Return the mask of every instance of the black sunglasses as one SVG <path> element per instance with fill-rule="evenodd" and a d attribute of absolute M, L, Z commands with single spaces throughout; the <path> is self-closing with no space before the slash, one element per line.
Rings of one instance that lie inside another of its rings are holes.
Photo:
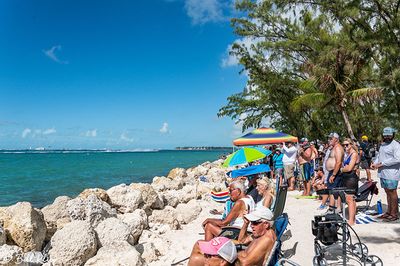
<path fill-rule="evenodd" d="M 251 225 L 256 225 L 254 226 L 258 225 L 263 222 L 262 220 L 259 220 L 255 221 L 251 221 Z"/>
<path fill-rule="evenodd" d="M 351 145 L 347 143 L 342 145 L 346 146 L 344 147 L 347 147 Z"/>

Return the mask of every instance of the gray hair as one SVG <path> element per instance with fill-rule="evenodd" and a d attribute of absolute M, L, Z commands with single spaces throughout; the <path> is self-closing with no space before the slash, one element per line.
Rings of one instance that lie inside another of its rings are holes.
<path fill-rule="evenodd" d="M 244 184 L 245 183 L 240 180 L 236 180 L 234 181 L 229 185 L 236 189 L 238 189 L 243 193 L 245 193 L 246 189 Z"/>

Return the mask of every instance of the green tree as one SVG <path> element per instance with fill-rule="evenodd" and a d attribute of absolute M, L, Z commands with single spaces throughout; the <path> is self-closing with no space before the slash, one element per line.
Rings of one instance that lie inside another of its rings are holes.
<path fill-rule="evenodd" d="M 291 1 L 266 0 L 261 2 L 247 0 L 237 2 L 236 8 L 247 16 L 231 20 L 235 33 L 244 38 L 250 38 L 254 42 L 250 47 L 237 43 L 232 46 L 232 55 L 236 55 L 248 76 L 248 83 L 245 91 L 228 98 L 228 104 L 220 109 L 219 116 L 229 116 L 235 119 L 244 117 L 243 127 L 258 126 L 264 116 L 270 117 L 272 126 L 300 136 L 321 137 L 328 131 L 344 124 L 350 136 L 354 137 L 351 119 L 347 113 L 350 103 L 354 114 L 362 113 L 353 104 L 360 103 L 365 112 L 370 110 L 368 101 L 379 95 L 381 89 L 375 86 L 375 76 L 371 75 L 374 65 L 372 60 L 373 46 L 367 42 L 353 42 L 351 36 L 360 34 L 351 24 L 340 25 L 330 12 L 321 12 L 322 8 L 317 4 L 313 5 Z"/>

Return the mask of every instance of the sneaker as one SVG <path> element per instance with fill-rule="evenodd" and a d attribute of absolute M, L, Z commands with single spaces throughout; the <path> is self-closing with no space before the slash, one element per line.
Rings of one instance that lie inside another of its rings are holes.
<path fill-rule="evenodd" d="M 323 210 L 327 208 L 327 206 L 325 205 L 321 205 L 316 209 L 319 210 Z"/>

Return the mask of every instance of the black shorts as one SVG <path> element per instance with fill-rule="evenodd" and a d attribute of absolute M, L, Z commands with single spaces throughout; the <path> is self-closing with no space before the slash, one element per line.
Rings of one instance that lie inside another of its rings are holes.
<path fill-rule="evenodd" d="M 346 172 L 341 174 L 342 178 L 342 186 L 346 187 L 348 189 L 354 189 L 355 191 L 356 192 L 346 193 L 349 194 L 357 194 L 358 190 L 358 184 L 359 178 L 354 170 L 350 172 Z"/>
<path fill-rule="evenodd" d="M 371 159 L 364 159 L 366 160 L 362 160 L 360 163 L 360 166 L 361 168 L 367 170 L 365 169 L 370 169 L 371 161 Z"/>
<path fill-rule="evenodd" d="M 327 188 L 329 189 L 338 188 L 336 187 L 341 187 L 342 185 L 342 180 L 341 173 L 338 173 L 335 178 L 333 183 L 330 183 L 329 180 L 333 173 L 333 171 L 329 171 L 329 173 L 327 179 Z"/>

